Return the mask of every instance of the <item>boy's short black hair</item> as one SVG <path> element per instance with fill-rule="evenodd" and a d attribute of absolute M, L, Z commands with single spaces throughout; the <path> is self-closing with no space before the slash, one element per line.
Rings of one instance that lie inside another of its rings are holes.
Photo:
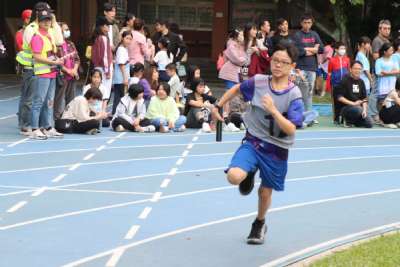
<path fill-rule="evenodd" d="M 103 11 L 108 12 L 113 10 L 111 9 L 116 9 L 116 6 L 113 4 L 109 2 L 105 2 L 103 6 Z"/>
<path fill-rule="evenodd" d="M 275 47 L 274 52 L 274 53 L 278 51 L 286 51 L 290 58 L 291 58 L 293 64 L 294 63 L 296 62 L 298 58 L 298 53 L 299 55 L 297 48 L 293 45 L 295 44 L 280 43 Z"/>
<path fill-rule="evenodd" d="M 154 23 L 156 24 L 165 25 L 167 28 L 168 26 L 168 22 L 164 20 L 160 19 L 156 19 Z"/>
<path fill-rule="evenodd" d="M 130 66 L 130 76 L 132 77 L 137 73 L 142 71 L 143 73 L 144 71 L 144 66 L 143 64 L 138 62 L 139 63 L 135 63 L 135 64 Z"/>
<path fill-rule="evenodd" d="M 170 96 L 170 90 L 171 92 L 170 86 L 169 84 L 165 82 L 161 82 L 158 86 L 156 91 L 160 90 L 161 86 L 165 92 L 166 92 L 167 96 Z"/>
<path fill-rule="evenodd" d="M 340 46 L 345 46 L 345 45 L 342 41 L 338 41 L 336 42 L 335 43 L 334 48 L 337 49 L 339 49 Z"/>
<path fill-rule="evenodd" d="M 177 69 L 176 64 L 172 63 L 170 63 L 166 65 L 166 69 L 169 70 L 171 70 L 176 71 Z"/>
<path fill-rule="evenodd" d="M 302 22 L 305 20 L 309 20 L 311 19 L 314 23 L 314 18 L 310 13 L 306 13 L 302 15 L 300 19 L 301 23 Z"/>
<path fill-rule="evenodd" d="M 361 61 L 357 60 L 352 60 L 350 63 L 350 68 L 352 68 L 355 64 L 359 64 L 362 68 L 363 66 L 363 65 Z"/>
<path fill-rule="evenodd" d="M 130 86 L 128 90 L 128 94 L 130 98 L 135 99 L 139 96 L 139 94 L 143 93 L 144 91 L 144 89 L 142 85 L 140 84 L 134 84 L 130 85 Z"/>
<path fill-rule="evenodd" d="M 101 101 L 103 97 L 102 93 L 101 92 L 98 88 L 93 87 L 89 89 L 84 95 L 84 96 L 87 100 L 92 99 L 98 100 Z"/>

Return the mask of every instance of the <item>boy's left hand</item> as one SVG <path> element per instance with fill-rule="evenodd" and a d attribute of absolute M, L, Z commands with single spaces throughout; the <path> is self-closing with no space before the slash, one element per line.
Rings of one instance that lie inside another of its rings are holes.
<path fill-rule="evenodd" d="M 273 100 L 271 96 L 267 94 L 262 97 L 262 103 L 264 108 L 267 112 L 272 113 L 276 112 L 276 107 Z"/>

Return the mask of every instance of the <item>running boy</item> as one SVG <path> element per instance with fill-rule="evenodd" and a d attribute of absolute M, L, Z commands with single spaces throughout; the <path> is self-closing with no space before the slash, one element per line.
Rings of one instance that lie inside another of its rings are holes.
<path fill-rule="evenodd" d="M 241 93 L 245 101 L 250 101 L 250 107 L 243 117 L 247 130 L 243 143 L 235 153 L 226 172 L 228 181 L 232 184 L 239 185 L 240 194 L 246 195 L 250 193 L 254 186 L 254 175 L 260 169 L 260 177 L 262 181 L 259 189 L 258 214 L 253 224 L 247 240 L 247 244 L 263 244 L 266 230 L 265 216 L 271 203 L 272 190 L 283 191 L 288 162 L 288 149 L 293 145 L 296 128 L 302 126 L 302 116 L 304 108 L 301 92 L 297 86 L 290 82 L 289 75 L 296 65 L 298 51 L 293 45 L 278 44 L 273 52 L 271 63 L 271 75 L 256 75 L 252 78 L 240 84 L 236 85 L 226 92 L 213 110 L 213 114 L 218 120 L 224 121 L 218 112 L 218 107 L 222 107 L 234 97 Z"/>

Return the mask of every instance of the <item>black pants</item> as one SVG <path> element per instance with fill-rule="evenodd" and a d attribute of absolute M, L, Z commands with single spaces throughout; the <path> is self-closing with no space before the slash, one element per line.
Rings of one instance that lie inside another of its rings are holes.
<path fill-rule="evenodd" d="M 117 107 L 121 99 L 125 94 L 125 85 L 123 84 L 114 84 L 114 94 L 112 110 L 112 114 L 115 114 L 116 110 Z"/>
<path fill-rule="evenodd" d="M 380 110 L 379 115 L 379 116 L 384 123 L 387 124 L 395 124 L 400 122 L 400 107 L 399 105 L 395 105 L 389 108 L 384 107 Z"/>
<path fill-rule="evenodd" d="M 229 122 L 233 123 L 236 127 L 240 129 L 241 123 L 243 123 L 242 114 L 237 112 L 233 112 L 228 116 Z"/>
<path fill-rule="evenodd" d="M 127 130 L 132 131 L 136 131 L 134 127 L 134 126 L 124 119 L 120 117 L 118 117 L 114 119 L 112 123 L 112 128 L 115 130 L 117 126 L 121 125 Z M 142 119 L 139 124 L 141 127 L 145 127 L 151 125 L 150 120 L 146 119 Z"/>
<path fill-rule="evenodd" d="M 359 106 L 346 106 L 342 108 L 341 113 L 342 117 L 346 120 L 347 123 L 354 125 L 357 127 L 359 127 L 372 128 L 373 124 L 370 118 L 368 117 L 362 118 L 362 113 L 363 109 Z"/>
<path fill-rule="evenodd" d="M 55 121 L 55 127 L 58 132 L 69 134 L 70 133 L 76 133 L 81 134 L 85 133 L 90 130 L 99 128 L 99 121 L 94 119 L 82 122 L 79 122 L 76 120 L 59 119 Z"/>

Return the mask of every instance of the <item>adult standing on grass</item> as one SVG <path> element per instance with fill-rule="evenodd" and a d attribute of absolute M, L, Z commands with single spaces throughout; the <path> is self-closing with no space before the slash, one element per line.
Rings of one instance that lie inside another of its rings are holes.
<path fill-rule="evenodd" d="M 297 62 L 297 68 L 301 70 L 303 76 L 307 79 L 309 88 L 306 93 L 308 93 L 306 97 L 305 106 L 306 111 L 310 111 L 312 108 L 312 99 L 316 77 L 316 72 L 318 68 L 318 63 L 317 54 L 324 54 L 324 46 L 317 32 L 311 30 L 314 20 L 312 16 L 308 14 L 306 14 L 301 17 L 301 30 L 295 33 L 294 38 L 297 47 L 299 51 L 299 58 Z"/>
<path fill-rule="evenodd" d="M 218 120 L 224 121 L 217 110 L 240 94 L 242 94 L 245 102 L 250 101 L 250 107 L 243 117 L 247 130 L 243 143 L 235 153 L 226 172 L 228 181 L 234 185 L 239 185 L 240 194 L 247 195 L 253 190 L 255 173 L 260 169 L 261 184 L 258 191 L 259 196 L 257 217 L 252 225 L 251 231 L 247 239 L 247 244 L 263 244 L 266 230 L 265 217 L 271 203 L 272 191 L 283 191 L 288 162 L 288 150 L 293 144 L 296 127 L 301 127 L 304 108 L 300 89 L 290 82 L 289 75 L 296 65 L 297 49 L 292 45 L 277 45 L 271 60 L 271 75 L 257 75 L 242 83 L 234 86 L 223 95 L 216 108 L 213 109 L 213 114 Z"/>

